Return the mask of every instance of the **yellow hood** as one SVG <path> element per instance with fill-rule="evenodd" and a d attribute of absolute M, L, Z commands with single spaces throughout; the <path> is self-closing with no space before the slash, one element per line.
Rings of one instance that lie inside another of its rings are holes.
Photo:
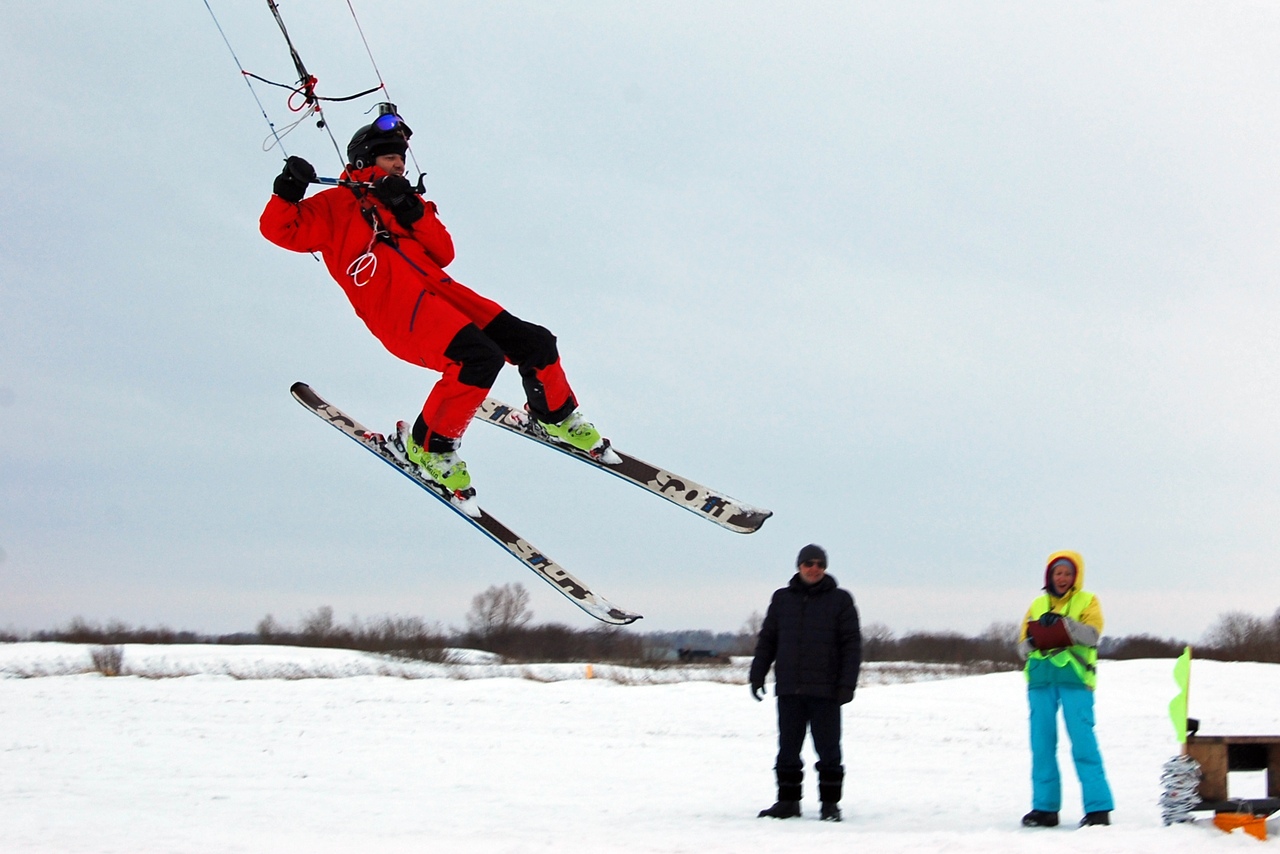
<path fill-rule="evenodd" d="M 1047 592 L 1051 590 L 1051 580 L 1048 567 L 1056 560 L 1063 557 L 1069 560 L 1076 566 L 1076 576 L 1071 589 L 1064 596 L 1054 598 L 1063 599 L 1068 598 L 1077 591 L 1083 589 L 1084 583 L 1085 564 L 1079 553 L 1073 551 L 1066 550 L 1053 553 L 1048 557 L 1045 566 L 1044 588 Z"/>

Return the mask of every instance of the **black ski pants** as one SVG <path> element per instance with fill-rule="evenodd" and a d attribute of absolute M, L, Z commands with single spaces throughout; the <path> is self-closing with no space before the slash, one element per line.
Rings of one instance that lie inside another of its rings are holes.
<path fill-rule="evenodd" d="M 841 707 L 837 700 L 803 695 L 784 695 L 777 698 L 779 746 L 775 768 L 778 772 L 803 770 L 801 751 L 807 729 L 811 735 L 815 751 L 818 756 L 817 768 L 820 773 L 824 770 L 835 772 L 842 769 L 841 732 Z"/>

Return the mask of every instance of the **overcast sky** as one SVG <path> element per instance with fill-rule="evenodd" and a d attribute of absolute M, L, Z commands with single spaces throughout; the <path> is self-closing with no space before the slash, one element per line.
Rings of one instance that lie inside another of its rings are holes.
<path fill-rule="evenodd" d="M 1039 588 L 1045 556 L 1064 547 L 1082 552 L 1112 634 L 1156 633 L 1195 640 L 1226 610 L 1271 614 L 1279 605 L 1280 293 L 1280 7 L 1260 2 L 511 3 L 358 1 L 354 7 L 458 251 L 451 275 L 555 332 L 583 409 L 621 449 L 776 512 L 759 534 L 738 536 L 534 444 L 478 424 L 463 445 L 483 506 L 616 603 L 647 616 L 636 628 L 737 630 L 790 575 L 799 546 L 820 542 L 869 623 L 971 632 L 1018 618 Z M 321 263 L 267 244 L 256 225 L 283 155 L 262 149 L 269 130 L 203 3 L 6 3 L 0 11 L 0 168 L 8 200 L 0 208 L 0 629 L 38 630 L 80 617 L 215 632 L 251 629 L 267 612 L 286 623 L 325 604 L 341 619 L 410 613 L 460 627 L 472 596 L 492 584 L 525 583 L 538 620 L 592 623 L 485 538 L 298 406 L 287 390 L 300 379 L 371 427 L 412 419 L 436 376 L 395 360 L 367 332 Z M 322 95 L 343 96 L 378 83 L 344 1 L 314 0 L 280 6 Z M 264 2 L 209 0 L 243 64 L 271 80 L 293 79 L 285 44 Z M 306 122 L 284 141 L 331 176 L 341 165 L 327 134 Z M 327 110 L 343 147 L 375 97 Z M 277 126 L 290 122 L 283 89 L 255 88 Z M 519 401 L 519 378 L 508 368 L 494 394 Z"/>

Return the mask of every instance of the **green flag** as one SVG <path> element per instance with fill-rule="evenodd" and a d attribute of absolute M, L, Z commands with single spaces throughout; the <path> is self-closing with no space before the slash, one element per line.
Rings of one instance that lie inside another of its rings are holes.
<path fill-rule="evenodd" d="M 1169 702 L 1169 712 L 1178 741 L 1185 744 L 1187 737 L 1187 725 L 1189 694 L 1189 687 L 1191 656 L 1191 646 L 1187 646 L 1182 654 L 1176 661 L 1173 673 L 1174 680 L 1179 688 L 1179 693 Z"/>

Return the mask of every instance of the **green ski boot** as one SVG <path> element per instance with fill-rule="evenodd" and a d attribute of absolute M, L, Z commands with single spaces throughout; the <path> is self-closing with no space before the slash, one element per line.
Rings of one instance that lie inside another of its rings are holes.
<path fill-rule="evenodd" d="M 471 497 L 465 494 L 471 490 L 471 479 L 465 462 L 460 458 L 455 450 L 444 452 L 431 452 L 416 443 L 410 430 L 404 429 L 406 425 L 402 421 L 399 430 L 407 458 L 421 469 L 427 477 L 449 490 L 460 498 Z"/>
<path fill-rule="evenodd" d="M 608 446 L 607 440 L 602 437 L 598 430 L 576 410 L 566 418 L 557 424 L 538 421 L 539 425 L 544 429 L 549 436 L 578 449 L 595 455 Z"/>

